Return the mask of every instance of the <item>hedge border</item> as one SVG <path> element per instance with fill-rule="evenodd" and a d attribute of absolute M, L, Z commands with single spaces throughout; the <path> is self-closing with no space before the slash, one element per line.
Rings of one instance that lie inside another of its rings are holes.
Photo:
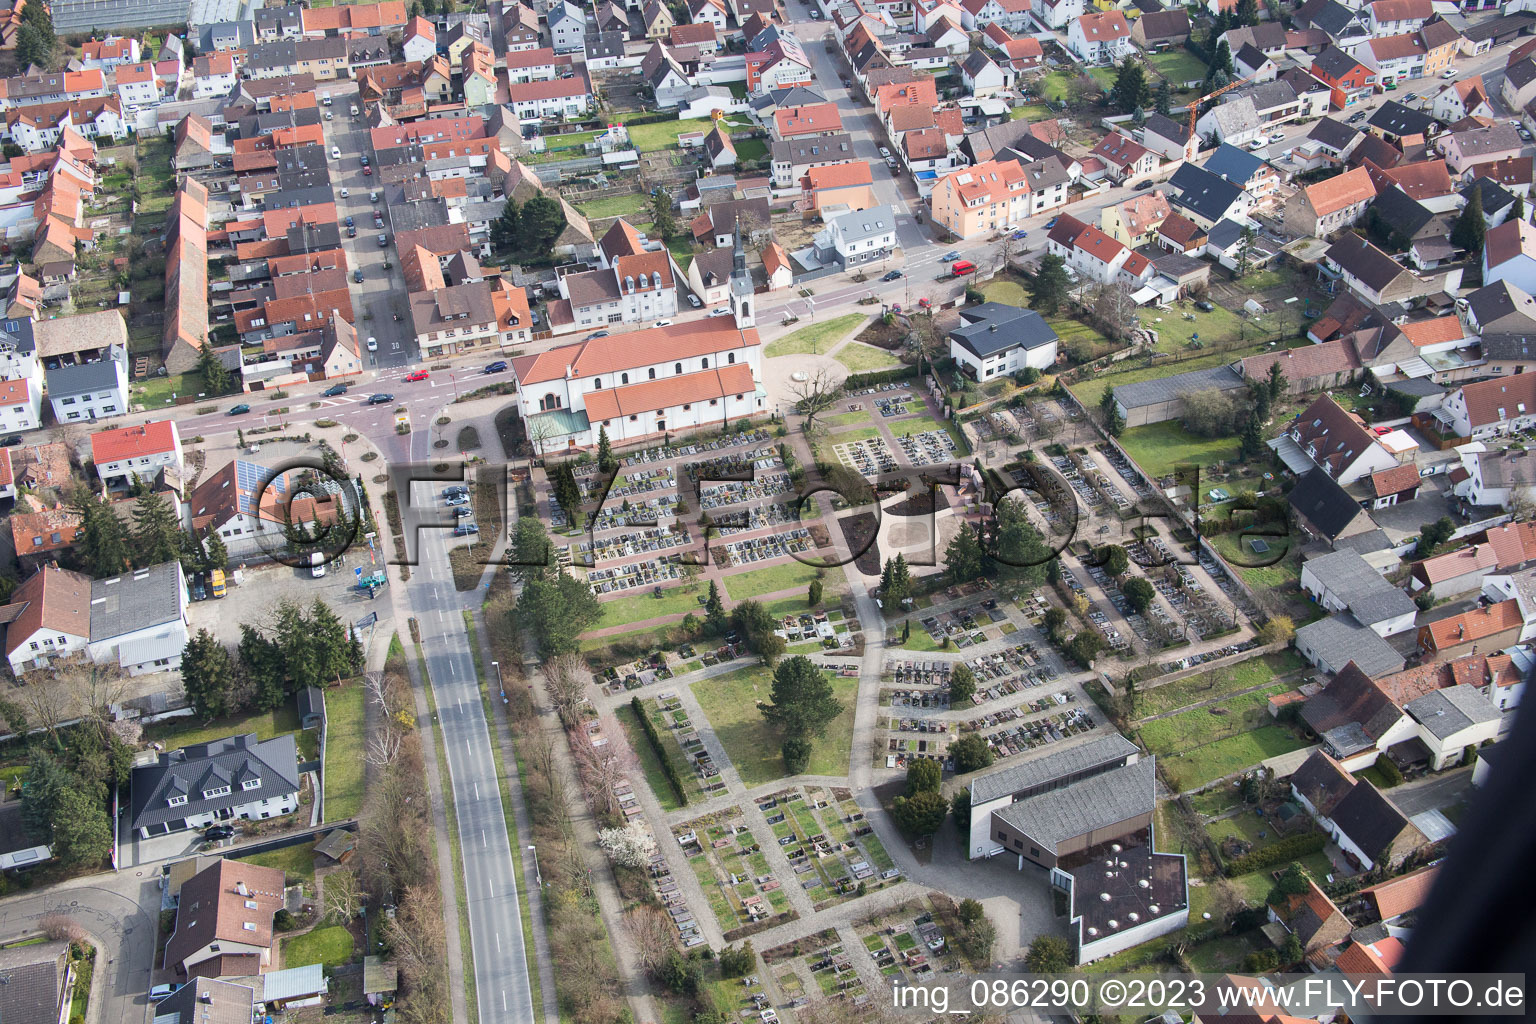
<path fill-rule="evenodd" d="M 631 702 L 631 707 L 648 739 L 661 765 L 663 773 L 672 787 L 681 806 L 686 806 L 689 802 L 688 797 L 656 730 L 646 711 L 640 698 L 636 695 Z"/>
<path fill-rule="evenodd" d="M 1245 854 L 1226 863 L 1226 873 L 1231 877 L 1298 860 L 1303 856 L 1323 851 L 1327 842 L 1327 836 L 1319 831 L 1285 838 L 1267 847 Z"/>

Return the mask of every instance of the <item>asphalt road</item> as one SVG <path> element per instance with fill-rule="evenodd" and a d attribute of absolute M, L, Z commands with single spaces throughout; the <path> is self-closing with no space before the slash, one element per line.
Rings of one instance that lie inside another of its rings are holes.
<path fill-rule="evenodd" d="M 420 562 L 407 586 L 407 602 L 419 625 L 426 668 L 437 704 L 440 732 L 448 763 L 460 839 L 480 1022 L 532 1022 L 534 1015 L 518 892 L 497 772 L 474 663 L 446 555 L 455 540 L 444 530 L 423 530 L 420 534 Z M 415 504 L 436 503 L 440 485 L 416 484 Z M 429 431 L 412 434 L 412 457 L 427 459 Z"/>

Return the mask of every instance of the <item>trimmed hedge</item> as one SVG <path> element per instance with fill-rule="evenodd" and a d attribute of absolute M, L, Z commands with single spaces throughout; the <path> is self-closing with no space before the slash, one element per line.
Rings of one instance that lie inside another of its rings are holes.
<path fill-rule="evenodd" d="M 1235 876 L 1298 860 L 1303 857 L 1324 850 L 1328 837 L 1322 832 L 1311 832 L 1285 838 L 1271 845 L 1236 858 L 1226 863 L 1226 871 L 1229 876 Z"/>
<path fill-rule="evenodd" d="M 681 781 L 678 777 L 674 765 L 668 756 L 654 725 L 645 710 L 640 698 L 637 696 L 632 698 L 631 707 L 660 762 L 662 770 L 681 805 L 688 805 L 688 798 Z"/>
<path fill-rule="evenodd" d="M 850 375 L 843 383 L 844 390 L 851 391 L 909 379 L 917 375 L 916 364 L 892 369 Z"/>

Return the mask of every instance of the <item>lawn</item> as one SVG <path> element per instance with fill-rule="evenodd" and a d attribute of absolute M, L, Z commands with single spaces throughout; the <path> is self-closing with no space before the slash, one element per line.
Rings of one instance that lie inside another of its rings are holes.
<path fill-rule="evenodd" d="M 351 933 L 343 926 L 331 925 L 316 928 L 305 934 L 284 938 L 280 944 L 284 967 L 301 966 L 317 963 L 332 967 L 344 964 L 352 958 L 354 942 Z"/>
<path fill-rule="evenodd" d="M 1023 285 L 1016 281 L 1009 279 L 1001 279 L 988 283 L 983 290 L 985 298 L 989 301 L 1022 308 L 1029 306 L 1029 296 Z"/>
<path fill-rule="evenodd" d="M 849 412 L 822 416 L 820 422 L 831 430 L 840 427 L 848 427 L 866 424 L 872 422 L 872 413 L 867 410 Z"/>
<path fill-rule="evenodd" d="M 1037 84 L 1037 92 L 1047 100 L 1054 103 L 1067 101 L 1068 96 L 1068 87 L 1072 79 L 1072 75 L 1064 71 L 1054 71 L 1043 77 Z"/>
<path fill-rule="evenodd" d="M 733 144 L 736 150 L 739 163 L 767 160 L 768 155 L 768 145 L 763 139 L 750 139 L 733 140 Z"/>
<path fill-rule="evenodd" d="M 609 600 L 602 603 L 602 617 L 593 628 L 600 629 L 623 625 L 648 619 L 692 611 L 698 611 L 701 607 L 696 596 L 703 591 L 685 591 L 680 585 L 663 590 L 659 599 L 647 591 L 641 594 Z"/>
<path fill-rule="evenodd" d="M 1169 754 L 1185 751 L 1257 728 L 1272 721 L 1268 713 L 1268 697 L 1287 691 L 1285 686 L 1277 685 L 1222 700 L 1216 704 L 1145 722 L 1138 726 L 1141 736 L 1148 749 L 1158 753 Z"/>
<path fill-rule="evenodd" d="M 653 795 L 664 810 L 671 811 L 681 807 L 675 791 L 666 778 L 661 757 L 640 727 L 633 708 L 626 704 L 615 708 L 615 717 L 619 720 Z M 691 771 L 685 764 L 679 768 L 680 776 L 684 769 Z"/>
<path fill-rule="evenodd" d="M 1245 563 L 1251 565 L 1262 557 L 1239 551 L 1239 535 L 1234 533 L 1221 533 L 1210 538 L 1212 545 L 1234 568 L 1250 586 L 1270 588 L 1276 588 L 1300 579 L 1300 558 L 1298 553 L 1290 552 L 1282 559 L 1272 565 L 1245 567 Z"/>
<path fill-rule="evenodd" d="M 576 208 L 591 220 L 618 217 L 631 218 L 645 211 L 648 205 L 646 196 L 642 192 L 604 198 L 580 204 Z"/>
<path fill-rule="evenodd" d="M 878 428 L 874 426 L 866 426 L 831 434 L 827 440 L 827 444 L 832 445 L 852 443 L 881 436 Z"/>
<path fill-rule="evenodd" d="M 1189 433 L 1176 420 L 1126 429 L 1119 438 L 1121 445 L 1142 470 L 1155 480 L 1171 474 L 1177 466 L 1191 463 L 1203 466 L 1238 459 L 1238 442 L 1235 437 L 1203 438 Z"/>
<path fill-rule="evenodd" d="M 282 870 L 289 879 L 301 879 L 312 882 L 315 874 L 314 863 L 313 842 L 306 842 L 275 850 L 239 858 L 242 862 Z"/>
<path fill-rule="evenodd" d="M 769 357 L 802 354 L 817 354 L 825 351 L 856 327 L 861 325 L 868 319 L 865 314 L 851 313 L 830 320 L 810 324 L 772 342 L 767 346 L 766 353 Z"/>
<path fill-rule="evenodd" d="M 1089 74 L 1099 85 L 1104 92 L 1109 92 L 1114 86 L 1118 76 L 1118 69 L 1114 67 L 1091 68 Z"/>
<path fill-rule="evenodd" d="M 1162 754 L 1159 759 L 1164 772 L 1185 792 L 1257 764 L 1265 759 L 1302 748 L 1306 745 L 1278 725 L 1264 727 L 1214 742 L 1181 754 Z"/>
<path fill-rule="evenodd" d="M 781 591 L 806 588 L 817 576 L 818 569 L 798 561 L 785 563 L 724 577 L 722 581 L 726 592 L 733 602 Z"/>
<path fill-rule="evenodd" d="M 771 673 L 767 668 L 756 667 L 693 683 L 693 692 L 731 761 L 748 787 L 754 787 L 785 776 L 780 749 L 783 738 L 763 719 L 757 708 L 758 701 L 768 702 L 772 684 Z M 849 769 L 857 678 L 831 677 L 832 693 L 843 703 L 844 711 L 829 724 L 822 738 L 810 737 L 813 747 L 807 774 L 845 776 Z"/>
<path fill-rule="evenodd" d="M 1047 105 L 1039 103 L 1025 103 L 1014 107 L 1009 115 L 1011 120 L 1027 119 L 1031 121 L 1039 121 L 1051 118 L 1054 113 Z"/>
<path fill-rule="evenodd" d="M 944 425 L 926 414 L 910 419 L 904 419 L 891 425 L 893 436 L 900 437 L 912 435 L 933 431 L 943 431 L 948 428 Z"/>
<path fill-rule="evenodd" d="M 158 741 L 172 749 L 192 744 L 204 743 L 234 735 L 255 732 L 260 740 L 264 741 L 283 734 L 300 732 L 300 724 L 296 707 L 291 700 L 276 709 L 218 719 L 206 724 L 195 715 L 176 718 L 146 726 L 142 737 L 146 743 Z"/>
<path fill-rule="evenodd" d="M 1161 53 L 1149 55 L 1146 59 L 1158 73 L 1176 87 L 1181 87 L 1188 82 L 1203 82 L 1208 68 L 1192 54 L 1183 48 L 1178 48 Z"/>
<path fill-rule="evenodd" d="M 345 687 L 325 690 L 327 721 L 325 757 L 323 767 L 325 821 L 336 821 L 355 817 L 360 810 L 363 794 L 366 691 L 360 680 Z"/>
<path fill-rule="evenodd" d="M 1132 717 L 1143 718 L 1214 699 L 1255 686 L 1267 684 L 1277 676 L 1303 667 L 1305 663 L 1293 651 L 1288 650 L 1278 654 L 1270 655 L 1188 677 L 1170 683 L 1137 689 Z"/>
<path fill-rule="evenodd" d="M 851 373 L 858 373 L 890 368 L 900 365 L 900 361 L 883 350 L 857 342 L 850 342 L 834 353 L 834 358 L 848 368 Z"/>
<path fill-rule="evenodd" d="M 1218 352 L 1211 352 L 1174 362 L 1167 360 L 1146 366 L 1139 358 L 1126 361 L 1137 365 L 1109 374 L 1097 374 L 1086 380 L 1073 383 L 1071 389 L 1085 407 L 1096 407 L 1104 391 L 1111 387 L 1172 376 L 1194 370 L 1229 364 L 1245 357 L 1267 351 L 1269 346 L 1262 342 Z M 1159 350 L 1172 350 L 1169 339 L 1180 328 L 1171 323 L 1171 317 L 1165 315 L 1163 324 L 1148 322 L 1148 326 L 1164 332 L 1159 343 Z M 1052 320 L 1051 325 L 1060 336 L 1061 328 Z M 1200 324 L 1188 325 L 1198 332 Z M 1200 332 L 1202 343 L 1208 335 Z M 1178 324 L 1189 324 L 1180 318 Z M 1063 349 L 1067 342 L 1063 336 Z"/>
<path fill-rule="evenodd" d="M 686 120 L 675 120 L 627 126 L 633 147 L 640 152 L 654 151 L 676 146 L 678 135 L 689 132 L 698 131 L 708 132 L 714 123 L 706 117 Z M 724 119 L 721 124 L 731 127 L 749 127 L 746 123 L 736 124 Z"/>

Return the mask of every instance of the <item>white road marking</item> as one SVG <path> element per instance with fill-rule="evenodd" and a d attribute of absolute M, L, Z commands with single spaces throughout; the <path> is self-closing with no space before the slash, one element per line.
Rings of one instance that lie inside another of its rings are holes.
<path fill-rule="evenodd" d="M 495 935 L 498 953 L 501 951 L 499 932 L 496 932 Z"/>
<path fill-rule="evenodd" d="M 478 783 L 476 780 L 473 784 L 475 795 L 475 799 L 478 801 L 480 797 L 478 790 Z"/>
<path fill-rule="evenodd" d="M 482 848 L 488 848 L 488 842 L 486 836 L 485 830 L 482 829 Z"/>

